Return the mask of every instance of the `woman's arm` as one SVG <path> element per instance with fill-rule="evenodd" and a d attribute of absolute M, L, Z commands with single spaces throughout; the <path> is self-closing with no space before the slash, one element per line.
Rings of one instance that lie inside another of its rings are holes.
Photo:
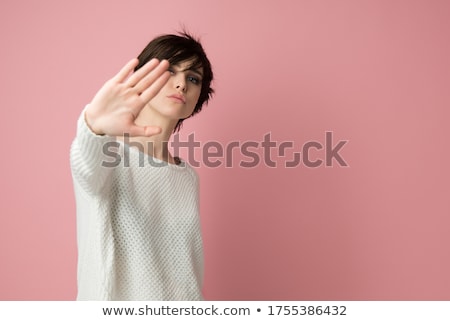
<path fill-rule="evenodd" d="M 97 193 L 103 186 L 112 167 L 104 166 L 104 162 L 110 160 L 104 152 L 107 147 L 109 152 L 114 149 L 115 137 L 126 133 L 132 136 L 150 136 L 159 133 L 161 129 L 157 127 L 149 126 L 144 127 L 138 126 L 133 122 L 141 110 L 159 91 L 171 75 L 167 71 L 169 63 L 165 61 L 152 60 L 133 74 L 132 71 L 138 63 L 138 59 L 133 59 L 124 66 L 116 76 L 106 82 L 97 93 L 92 101 L 84 110 L 78 121 L 76 137 L 71 147 L 71 165 L 73 178 L 87 193 Z"/>

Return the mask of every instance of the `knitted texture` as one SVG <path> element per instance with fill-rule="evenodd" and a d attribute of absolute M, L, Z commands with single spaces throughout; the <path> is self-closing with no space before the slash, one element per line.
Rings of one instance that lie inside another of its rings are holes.
<path fill-rule="evenodd" d="M 78 275 L 78 300 L 202 300 L 201 287 L 203 272 L 203 254 L 200 228 L 198 196 L 198 177 L 194 170 L 185 162 L 175 165 L 162 162 L 140 152 L 136 149 L 118 142 L 112 137 L 96 135 L 86 126 L 83 113 L 78 121 L 77 134 L 71 148 L 71 165 L 77 209 Z M 118 154 L 121 162 L 113 164 L 113 160 L 119 160 Z M 112 158 L 113 151 L 116 158 Z"/>

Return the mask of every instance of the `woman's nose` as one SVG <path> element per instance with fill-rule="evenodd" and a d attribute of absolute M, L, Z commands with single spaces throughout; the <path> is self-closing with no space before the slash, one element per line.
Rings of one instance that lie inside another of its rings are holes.
<path fill-rule="evenodd" d="M 186 82 L 184 78 L 184 77 L 179 76 L 175 81 L 176 89 L 180 90 L 184 92 L 186 89 Z"/>

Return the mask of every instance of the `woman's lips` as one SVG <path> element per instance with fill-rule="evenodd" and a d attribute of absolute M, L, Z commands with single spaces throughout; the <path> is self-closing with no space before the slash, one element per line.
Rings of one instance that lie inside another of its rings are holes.
<path fill-rule="evenodd" d="M 183 95 L 177 94 L 172 94 L 174 95 L 169 95 L 168 98 L 170 98 L 184 104 L 186 103 L 185 97 Z"/>

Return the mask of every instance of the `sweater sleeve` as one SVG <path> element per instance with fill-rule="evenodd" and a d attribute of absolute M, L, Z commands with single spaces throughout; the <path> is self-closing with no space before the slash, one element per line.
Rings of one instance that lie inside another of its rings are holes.
<path fill-rule="evenodd" d="M 117 149 L 118 144 L 114 137 L 99 135 L 95 134 L 87 125 L 85 118 L 85 108 L 79 118 L 77 124 L 77 134 L 71 146 L 70 155 L 70 161 L 73 179 L 77 183 L 87 192 L 97 194 L 104 185 L 110 172 L 113 167 L 113 163 L 111 159 Z"/>

